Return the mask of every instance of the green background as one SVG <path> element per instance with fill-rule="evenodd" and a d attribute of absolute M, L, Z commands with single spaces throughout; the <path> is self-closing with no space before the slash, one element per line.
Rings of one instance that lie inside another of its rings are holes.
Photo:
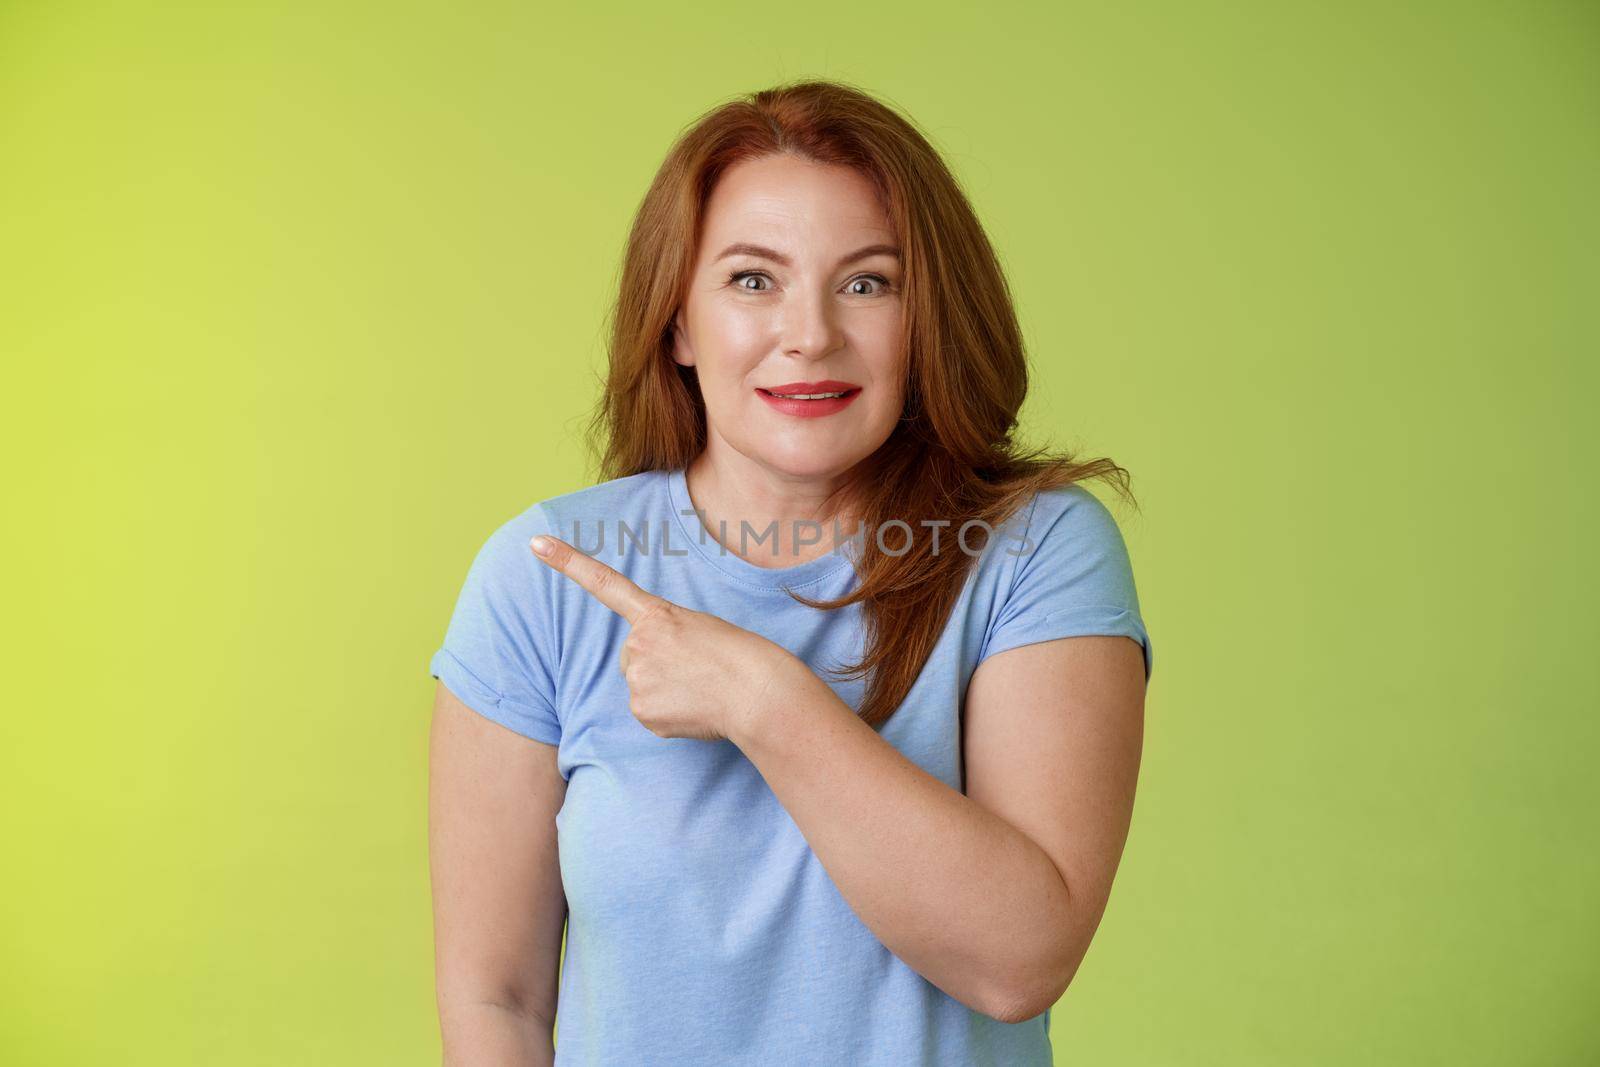
<path fill-rule="evenodd" d="M 0 352 L 4 352 L 8 704 L 0 737 L 6 859 L 0 909 L 0 1058 L 9 1064 L 437 1064 L 426 843 L 427 668 L 472 555 L 493 527 L 536 500 L 592 481 L 580 434 L 596 392 L 605 316 L 630 215 L 675 133 L 715 102 L 792 77 L 837 75 L 905 109 L 949 157 L 1005 260 L 1035 364 L 1027 436 L 1114 458 L 1132 471 L 1142 513 L 1119 507 L 1157 657 L 1133 833 L 1101 931 L 1053 1020 L 1058 1062 L 1088 1064 L 1575 1064 L 1600 1058 L 1600 890 L 1593 399 L 1600 337 L 1600 7 L 1590 3 L 609 5 L 300 3 L 262 5 L 0 4 Z"/>

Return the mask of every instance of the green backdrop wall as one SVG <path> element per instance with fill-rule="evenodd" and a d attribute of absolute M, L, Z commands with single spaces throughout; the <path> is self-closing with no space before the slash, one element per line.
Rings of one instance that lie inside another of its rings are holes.
<path fill-rule="evenodd" d="M 580 435 L 603 361 L 602 324 L 630 214 L 675 132 L 730 95 L 808 74 L 850 79 L 909 112 L 948 155 L 1004 256 L 1035 363 L 1027 436 L 1114 458 L 1132 471 L 1143 511 L 1118 507 L 1158 656 L 1133 833 L 1099 937 L 1052 1020 L 1061 1064 L 1570 1064 L 1600 1059 L 1600 861 L 1593 407 L 1600 336 L 1600 8 L 1591 3 L 968 5 L 897 1 L 858 5 L 204 4 L 0 4 L 0 326 L 7 481 L 7 705 L 0 736 L 6 859 L 0 910 L 0 1059 L 17 1064 L 436 1064 L 425 815 L 426 731 L 434 683 L 425 672 L 472 554 L 492 527 L 537 499 L 590 483 Z"/>

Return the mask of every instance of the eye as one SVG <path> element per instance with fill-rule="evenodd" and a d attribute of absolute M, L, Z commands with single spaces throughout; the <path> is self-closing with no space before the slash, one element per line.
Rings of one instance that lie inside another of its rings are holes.
<path fill-rule="evenodd" d="M 728 278 L 728 283 L 748 292 L 770 292 L 770 284 L 764 286 L 752 286 L 744 284 L 749 279 L 761 279 L 770 283 L 770 276 L 763 271 L 746 270 L 733 272 Z M 887 279 L 877 274 L 865 274 L 857 276 L 847 283 L 847 287 L 853 287 L 859 283 L 875 283 L 878 289 L 865 292 L 854 291 L 852 295 L 883 295 L 893 288 Z"/>
<path fill-rule="evenodd" d="M 743 279 L 756 278 L 769 279 L 765 272 L 755 271 L 738 271 L 731 274 L 728 280 L 729 284 L 735 284 L 740 288 L 752 292 L 763 292 L 768 290 L 764 288 L 752 288 L 743 284 Z"/>
<path fill-rule="evenodd" d="M 875 282 L 878 287 L 876 293 L 859 293 L 855 295 L 881 295 L 892 288 L 887 279 L 875 274 L 864 274 L 856 277 L 846 284 L 852 286 L 861 282 Z"/>

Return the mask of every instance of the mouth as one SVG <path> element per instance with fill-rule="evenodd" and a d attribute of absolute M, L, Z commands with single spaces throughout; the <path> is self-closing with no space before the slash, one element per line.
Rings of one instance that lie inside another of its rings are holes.
<path fill-rule="evenodd" d="M 769 407 L 784 415 L 803 418 L 815 418 L 830 415 L 845 409 L 861 391 L 861 387 L 845 382 L 827 380 L 820 382 L 805 382 L 789 383 L 770 389 L 758 387 L 754 390 Z"/>
<path fill-rule="evenodd" d="M 859 387 L 853 387 L 845 390 L 812 392 L 808 393 L 788 392 L 777 392 L 769 390 L 758 388 L 756 390 L 766 396 L 786 400 L 813 401 L 829 399 L 837 399 L 852 396 L 860 391 Z"/>
<path fill-rule="evenodd" d="M 852 396 L 860 391 L 860 387 L 852 383 L 830 379 L 812 382 L 802 381 L 786 383 L 768 388 L 757 387 L 757 391 L 765 395 L 786 400 L 810 400 L 833 399 Z"/>

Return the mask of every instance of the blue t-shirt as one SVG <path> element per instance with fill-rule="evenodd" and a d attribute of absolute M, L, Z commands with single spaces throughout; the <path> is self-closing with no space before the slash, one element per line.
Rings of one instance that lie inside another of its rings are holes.
<path fill-rule="evenodd" d="M 839 1064 L 1027 1067 L 1052 1063 L 1047 1012 L 1009 1025 L 969 1008 L 899 961 L 855 915 L 755 766 L 732 742 L 657 737 L 633 716 L 618 657 L 628 623 L 529 551 L 531 537 L 548 532 L 589 552 L 651 593 L 761 634 L 809 663 L 851 707 L 860 709 L 866 679 L 839 680 L 821 670 L 857 660 L 865 649 L 860 604 L 827 613 L 794 602 L 781 586 L 813 598 L 835 598 L 855 586 L 852 543 L 791 567 L 758 567 L 721 546 L 739 537 L 713 538 L 693 509 L 681 467 L 616 479 L 537 503 L 493 531 L 472 564 L 430 672 L 472 709 L 514 731 L 558 748 L 558 767 L 568 784 L 557 822 L 560 868 L 569 914 L 556 1024 L 556 1065 Z M 941 637 L 906 700 L 878 732 L 909 759 L 954 789 L 963 790 L 959 719 L 969 678 L 984 657 L 1017 646 L 1077 634 L 1126 635 L 1142 644 L 1147 678 L 1153 663 L 1124 541 L 1109 510 L 1084 487 L 1046 490 L 995 531 L 972 569 Z M 900 549 L 906 531 L 889 527 L 882 538 L 888 552 Z M 955 524 L 940 529 L 940 551 L 952 551 Z M 975 552 L 984 536 L 974 527 L 966 540 Z"/>

